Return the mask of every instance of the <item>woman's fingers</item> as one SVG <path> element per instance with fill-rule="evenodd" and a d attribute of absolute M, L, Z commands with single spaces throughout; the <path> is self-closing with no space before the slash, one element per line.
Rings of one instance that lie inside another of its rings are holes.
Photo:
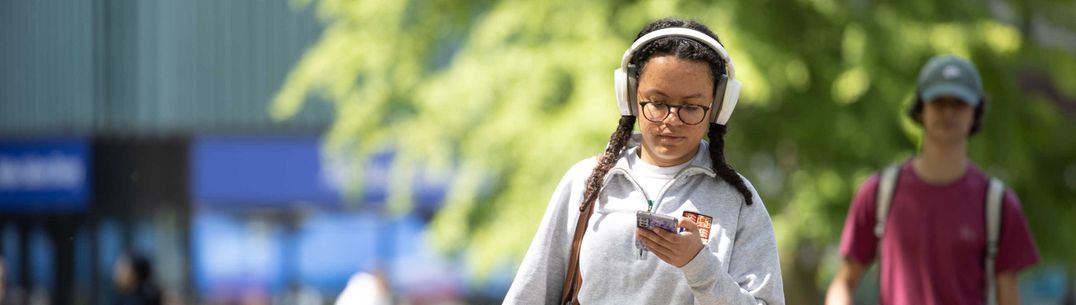
<path fill-rule="evenodd" d="M 659 233 L 653 230 L 662 231 L 661 229 L 637 229 L 637 238 L 641 237 L 640 239 L 647 247 L 652 252 L 668 253 L 672 251 L 670 247 L 672 243 L 659 235 Z"/>
<path fill-rule="evenodd" d="M 695 236 L 700 236 L 699 230 L 700 230 L 697 224 L 693 221 L 686 217 L 684 217 L 679 219 L 678 225 L 684 229 L 684 231 L 690 233 Z"/>
<path fill-rule="evenodd" d="M 659 258 L 673 266 L 680 267 L 691 261 L 702 247 L 701 240 L 698 238 L 699 234 L 699 229 L 695 223 L 688 219 L 681 219 L 678 226 L 683 227 L 683 233 L 674 233 L 665 231 L 661 229 L 637 229 L 636 234 L 637 238 L 653 253 Z"/>

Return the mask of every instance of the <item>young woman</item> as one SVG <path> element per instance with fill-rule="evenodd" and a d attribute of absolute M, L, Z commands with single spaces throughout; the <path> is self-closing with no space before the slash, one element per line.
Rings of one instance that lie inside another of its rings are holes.
<path fill-rule="evenodd" d="M 621 68 L 615 72 L 622 117 L 603 155 L 579 162 L 568 171 L 554 193 L 536 235 L 506 297 L 505 304 L 784 304 L 781 274 L 773 228 L 769 215 L 751 184 L 726 163 L 723 152 L 726 123 L 738 97 L 739 83 L 734 77 L 734 66 L 715 35 L 699 22 L 671 18 L 654 21 L 641 30 L 635 43 L 625 53 Z M 637 228 L 639 210 L 678 218 L 676 231 Z M 640 133 L 632 133 L 638 115 Z"/>

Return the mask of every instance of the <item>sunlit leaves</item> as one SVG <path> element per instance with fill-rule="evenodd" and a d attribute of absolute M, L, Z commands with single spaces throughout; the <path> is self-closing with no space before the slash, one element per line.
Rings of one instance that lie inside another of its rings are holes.
<path fill-rule="evenodd" d="M 368 1 L 314 0 L 326 30 L 293 70 L 275 98 L 270 114 L 281 119 L 296 114 L 307 100 L 322 99 L 334 104 L 338 118 L 327 136 L 331 151 L 361 160 L 378 151 L 395 150 L 397 159 L 389 177 L 391 211 L 406 213 L 416 170 L 425 169 L 451 174 L 449 193 L 432 226 L 431 239 L 440 249 L 465 252 L 478 276 L 499 265 L 516 263 L 526 249 L 556 183 L 572 163 L 600 152 L 618 119 L 613 96 L 612 73 L 637 30 L 648 21 L 670 15 L 698 19 L 714 28 L 736 64 L 738 78 L 744 83 L 742 101 L 730 123 L 727 148 L 730 162 L 756 184 L 772 214 L 788 278 L 816 280 L 825 252 L 838 238 L 849 200 L 858 184 L 877 168 L 915 154 L 921 129 L 903 113 L 914 94 L 916 73 L 926 59 L 938 53 L 954 53 L 970 58 L 980 66 L 991 102 L 988 123 L 982 134 L 973 139 L 970 154 L 986 169 L 1002 177 L 1025 198 L 1025 208 L 1048 258 L 1060 260 L 1076 243 L 1074 224 L 1066 221 L 1067 228 L 1049 229 L 1035 223 L 1041 219 L 1053 224 L 1076 216 L 1069 194 L 1075 191 L 1076 145 L 1074 119 L 1045 91 L 1025 92 L 1020 80 L 1025 70 L 1043 74 L 1063 96 L 1076 97 L 1076 62 L 1073 51 L 1044 48 L 1018 24 L 998 19 L 982 8 L 970 9 L 964 2 L 913 0 L 900 3 L 820 0 L 690 1 Z M 818 282 L 786 283 L 786 294 L 817 300 Z"/>

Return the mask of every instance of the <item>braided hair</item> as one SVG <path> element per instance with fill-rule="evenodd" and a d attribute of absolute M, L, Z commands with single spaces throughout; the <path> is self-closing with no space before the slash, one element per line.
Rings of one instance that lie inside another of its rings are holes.
<path fill-rule="evenodd" d="M 616 129 L 611 136 L 608 144 L 603 154 L 598 158 L 598 162 L 587 181 L 584 199 L 580 207 L 581 213 L 590 204 L 596 201 L 597 196 L 600 192 L 604 177 L 617 161 L 630 139 L 636 118 L 635 116 L 622 116 Z"/>
<path fill-rule="evenodd" d="M 672 55 L 678 58 L 703 62 L 709 65 L 716 91 L 718 76 L 726 74 L 724 62 L 714 50 L 692 39 L 679 37 L 664 37 L 653 41 L 640 48 L 632 57 L 631 62 L 637 68 L 627 72 L 637 79 L 649 59 L 658 55 Z M 596 201 L 605 176 L 619 158 L 631 136 L 633 126 L 636 120 L 636 116 L 622 116 L 616 129 L 610 137 L 610 141 L 588 179 L 580 211 L 584 211 L 586 207 Z M 746 204 L 752 205 L 752 195 L 744 180 L 726 161 L 724 151 L 724 136 L 727 129 L 725 125 L 710 123 L 708 134 L 709 152 L 716 177 L 732 185 L 743 197 Z M 699 31 L 721 42 L 714 33 L 704 25 L 694 20 L 684 20 L 669 17 L 651 22 L 638 33 L 636 39 L 656 30 L 674 27 L 681 27 Z"/>

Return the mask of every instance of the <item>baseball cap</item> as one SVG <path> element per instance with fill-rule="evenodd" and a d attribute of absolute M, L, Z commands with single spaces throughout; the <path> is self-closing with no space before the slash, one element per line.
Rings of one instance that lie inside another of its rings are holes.
<path fill-rule="evenodd" d="M 920 97 L 925 103 L 943 96 L 953 96 L 974 107 L 978 106 L 982 92 L 982 82 L 976 67 L 966 60 L 952 55 L 939 55 L 930 59 L 922 69 L 918 77 L 918 85 Z"/>

